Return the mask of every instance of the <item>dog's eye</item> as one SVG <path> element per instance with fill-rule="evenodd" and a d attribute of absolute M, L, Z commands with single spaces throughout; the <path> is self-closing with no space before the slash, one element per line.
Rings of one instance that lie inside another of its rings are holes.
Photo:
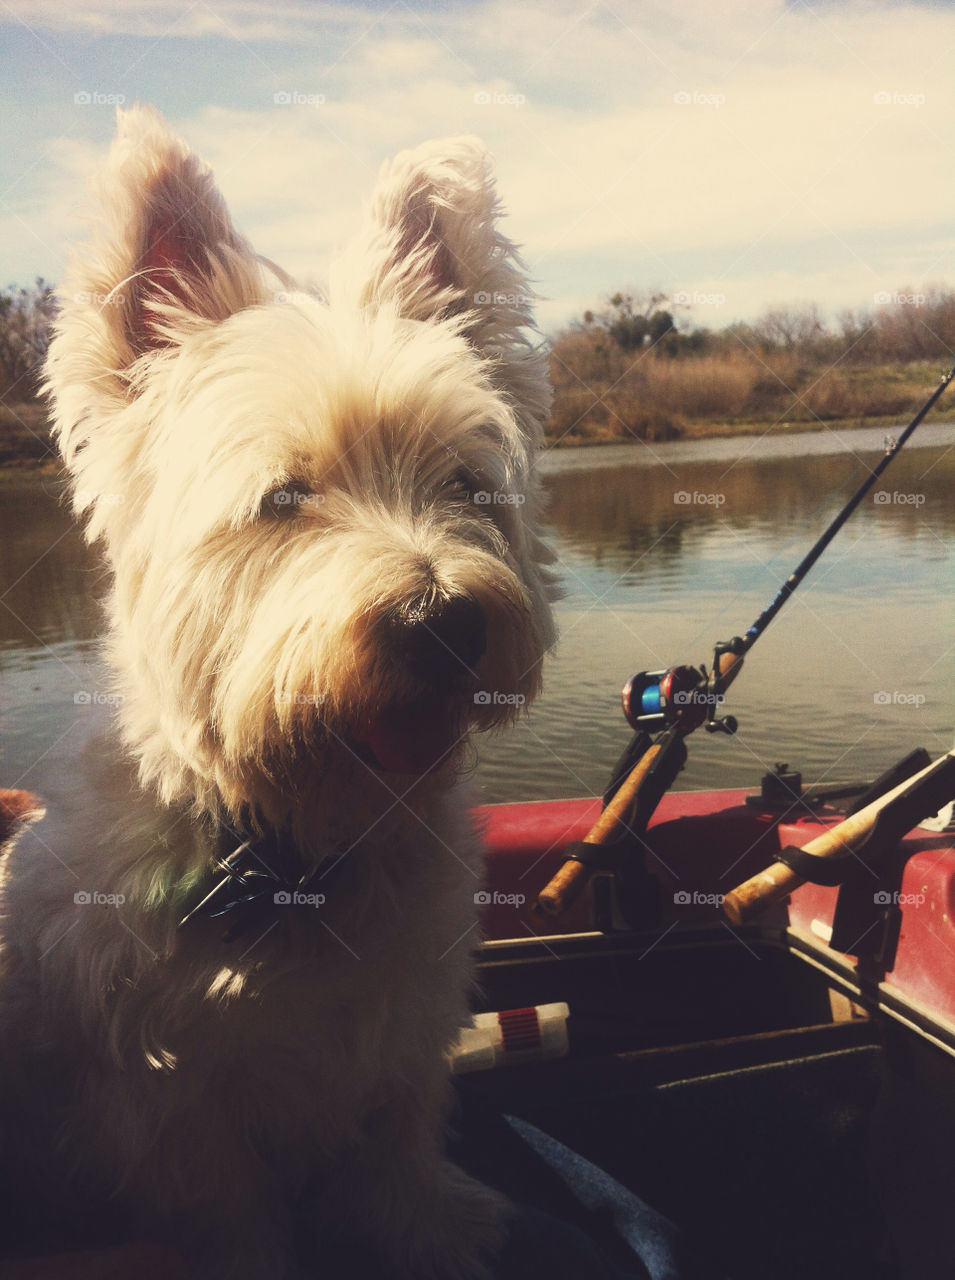
<path fill-rule="evenodd" d="M 323 499 L 306 483 L 290 479 L 285 483 L 272 489 L 263 497 L 260 510 L 263 517 L 281 520 L 286 520 L 305 513 L 310 513 L 322 504 Z"/>
<path fill-rule="evenodd" d="M 471 501 L 474 493 L 474 481 L 470 474 L 460 469 L 454 473 L 442 483 L 442 494 L 452 500 Z"/>

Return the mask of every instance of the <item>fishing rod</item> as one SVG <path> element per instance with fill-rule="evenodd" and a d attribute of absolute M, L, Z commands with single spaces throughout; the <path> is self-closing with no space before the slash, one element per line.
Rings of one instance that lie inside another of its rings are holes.
<path fill-rule="evenodd" d="M 748 630 L 744 639 L 745 651 L 748 651 L 773 620 L 786 601 L 793 593 L 868 492 L 890 464 L 940 397 L 955 375 L 955 365 L 942 376 L 938 385 L 907 426 L 902 434 L 886 451 L 880 461 L 782 586 L 776 596 Z"/>
<path fill-rule="evenodd" d="M 539 894 L 536 911 L 553 917 L 562 914 L 578 897 L 595 871 L 613 871 L 621 876 L 628 865 L 631 878 L 642 879 L 631 861 L 625 865 L 622 854 L 643 838 L 650 817 L 686 762 L 685 737 L 703 724 L 709 732 L 735 733 L 739 725 L 734 716 L 718 714 L 726 691 L 741 670 L 743 660 L 867 494 L 942 395 L 955 375 L 954 364 L 898 437 L 743 635 L 715 645 L 712 670 L 680 665 L 663 670 L 638 673 L 627 682 L 621 694 L 624 715 L 636 733 L 616 766 L 604 797 L 604 809 L 584 841 L 568 845 L 561 868 Z M 652 891 L 657 883 L 645 872 L 642 877 L 643 890 Z"/>

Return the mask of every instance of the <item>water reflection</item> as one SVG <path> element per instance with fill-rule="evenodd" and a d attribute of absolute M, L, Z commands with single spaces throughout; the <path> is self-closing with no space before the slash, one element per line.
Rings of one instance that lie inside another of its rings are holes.
<path fill-rule="evenodd" d="M 544 464 L 548 527 L 567 595 L 559 607 L 562 642 L 545 669 L 545 695 L 515 731 L 482 740 L 474 779 L 483 800 L 534 799 L 599 791 L 629 732 L 619 713 L 619 685 L 636 670 L 710 660 L 712 643 L 745 630 L 880 456 L 881 432 L 852 435 L 849 450 L 827 436 L 768 442 L 717 441 L 660 447 L 657 461 L 632 450 L 611 449 L 550 455 Z M 949 747 L 954 729 L 951 584 L 955 565 L 955 428 L 935 427 L 926 436 L 934 445 L 904 450 L 877 487 L 888 500 L 867 498 L 749 659 L 730 696 L 742 727 L 736 739 L 694 737 L 682 787 L 750 785 L 779 759 L 802 767 L 807 779 L 876 773 L 916 744 L 936 754 Z M 84 546 L 54 478 L 25 475 L 0 479 L 0 671 L 3 677 L 0 782 L 43 787 L 46 749 L 83 718 L 76 692 L 106 687 L 95 646 L 105 581 L 97 555 Z"/>
<path fill-rule="evenodd" d="M 95 601 L 103 587 L 97 573 L 95 555 L 88 554 L 81 535 L 62 496 L 62 482 L 49 476 L 13 475 L 0 478 L 0 606 L 0 647 L 29 649 L 59 642 L 77 642 L 95 637 L 100 627 L 100 613 Z"/>
<path fill-rule="evenodd" d="M 566 545 L 586 552 L 596 563 L 652 577 L 683 556 L 688 544 L 715 525 L 779 544 L 793 534 L 820 533 L 881 457 L 875 452 L 857 457 L 813 457 L 677 465 L 655 470 L 631 467 L 574 473 L 567 470 L 547 477 L 548 520 Z M 871 529 L 879 537 L 890 520 L 896 537 L 932 536 L 932 531 L 950 533 L 955 527 L 955 510 L 950 497 L 955 476 L 955 450 L 918 449 L 899 455 L 873 492 L 886 494 L 889 500 L 879 504 L 870 493 L 853 517 L 854 530 Z"/>

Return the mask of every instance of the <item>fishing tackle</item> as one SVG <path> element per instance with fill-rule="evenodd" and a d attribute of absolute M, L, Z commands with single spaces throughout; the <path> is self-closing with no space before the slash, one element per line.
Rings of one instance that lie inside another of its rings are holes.
<path fill-rule="evenodd" d="M 563 913 L 579 896 L 594 871 L 624 871 L 624 852 L 641 838 L 656 807 L 684 765 L 686 757 L 685 737 L 703 724 L 709 732 L 736 733 L 736 718 L 720 714 L 726 690 L 740 671 L 745 656 L 763 634 L 801 582 L 955 377 L 953 364 L 898 438 L 887 441 L 883 456 L 743 635 L 715 645 L 711 670 L 680 665 L 660 671 L 640 672 L 627 681 L 622 693 L 623 712 L 636 734 L 616 765 L 604 798 L 604 810 L 585 840 L 569 846 L 562 866 L 538 896 L 537 910 L 553 917 Z M 642 879 L 647 894 L 652 896 L 657 883 L 647 874 Z M 631 881 L 639 878 L 630 859 L 625 870 Z"/>

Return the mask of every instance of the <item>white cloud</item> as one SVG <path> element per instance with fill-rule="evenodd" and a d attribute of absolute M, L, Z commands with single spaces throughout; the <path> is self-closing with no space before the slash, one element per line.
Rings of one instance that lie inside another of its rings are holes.
<path fill-rule="evenodd" d="M 297 274 L 321 276 L 330 247 L 345 236 L 382 160 L 430 136 L 476 131 L 493 150 L 512 231 L 550 303 L 541 313 L 562 318 L 570 298 L 586 307 L 622 283 L 653 283 L 726 294 L 738 316 L 787 297 L 813 297 L 830 309 L 870 297 L 897 268 L 912 282 L 951 273 L 955 193 L 946 161 L 955 142 L 947 62 L 931 55 L 955 40 L 955 12 L 909 4 L 786 5 L 782 0 L 689 0 L 678 8 L 651 0 L 581 8 L 577 3 L 506 5 L 503 0 L 419 13 L 402 4 L 382 9 L 234 2 L 216 5 L 217 29 L 174 27 L 211 50 L 237 38 L 252 51 L 242 83 L 229 82 L 229 105 L 223 105 L 210 76 L 209 95 L 221 104 L 176 110 L 186 90 L 172 82 L 165 105 L 174 123 L 213 165 L 240 224 L 261 250 Z M 79 179 L 94 150 L 85 131 L 92 116 L 68 121 L 74 140 L 56 145 L 45 163 L 57 169 L 32 188 L 29 226 L 6 221 L 10 261 L 35 259 L 38 243 L 60 243 Z M 16 14 L 48 31 L 79 30 L 158 38 L 183 12 L 167 4 L 104 3 L 82 13 L 45 0 L 19 1 Z M 277 107 L 272 98 L 279 89 L 325 96 L 323 105 Z M 56 139 L 63 115 L 46 108 L 47 138 Z M 704 310 L 701 322 L 722 323 Z"/>
<path fill-rule="evenodd" d="M 63 5 L 61 0 L 7 0 L 3 8 L 9 17 L 28 26 L 43 29 L 109 36 L 126 35 L 157 39 L 174 33 L 189 38 L 200 38 L 211 34 L 249 41 L 299 42 L 304 38 L 316 38 L 317 16 L 324 26 L 353 26 L 356 19 L 355 9 L 347 4 L 272 4 L 259 0 L 218 0 L 214 9 L 204 4 L 184 6 L 171 0 L 97 0 L 81 5 Z"/>

